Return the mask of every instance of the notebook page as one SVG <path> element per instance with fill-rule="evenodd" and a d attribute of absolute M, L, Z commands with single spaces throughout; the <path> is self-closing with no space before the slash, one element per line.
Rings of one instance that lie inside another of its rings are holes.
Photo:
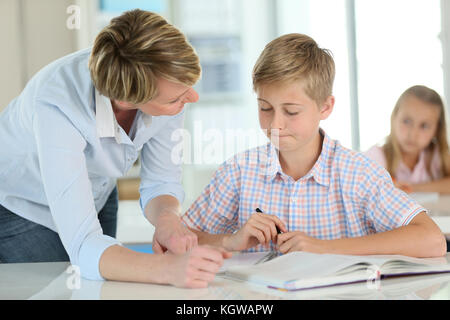
<path fill-rule="evenodd" d="M 232 257 L 228 259 L 225 259 L 223 264 L 221 268 L 219 269 L 219 273 L 223 273 L 230 268 L 236 266 L 250 266 L 255 264 L 265 257 L 269 255 L 271 253 L 269 252 L 253 252 L 249 253 L 238 252 L 234 253 L 233 253 Z"/>
<path fill-rule="evenodd" d="M 431 258 L 423 258 L 423 259 L 407 257 L 399 256 L 399 258 L 388 261 L 384 264 L 381 268 L 383 274 L 400 274 L 405 273 L 405 274 L 425 272 L 437 272 L 450 271 L 450 265 L 445 257 Z"/>
<path fill-rule="evenodd" d="M 351 256 L 324 254 L 316 254 L 304 252 L 293 252 L 279 257 L 268 262 L 248 267 L 233 267 L 229 268 L 227 274 L 236 276 L 240 278 L 265 284 L 272 285 L 277 284 L 282 285 L 287 282 L 300 279 L 316 278 L 331 275 L 344 268 L 359 262 L 358 260 Z"/>

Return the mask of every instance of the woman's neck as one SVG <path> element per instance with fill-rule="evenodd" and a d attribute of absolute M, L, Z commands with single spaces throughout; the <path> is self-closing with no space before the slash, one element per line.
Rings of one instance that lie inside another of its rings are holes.
<path fill-rule="evenodd" d="M 132 125 L 137 111 L 137 109 L 134 109 L 126 110 L 118 108 L 116 104 L 112 101 L 111 101 L 113 109 L 114 114 L 118 123 L 127 134 L 129 134 Z"/>

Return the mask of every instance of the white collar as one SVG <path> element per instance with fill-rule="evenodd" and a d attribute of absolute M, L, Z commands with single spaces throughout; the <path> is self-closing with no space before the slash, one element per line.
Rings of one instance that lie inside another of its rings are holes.
<path fill-rule="evenodd" d="M 100 138 L 107 137 L 115 137 L 117 143 L 121 143 L 121 135 L 120 128 L 115 117 L 110 99 L 102 95 L 95 88 L 96 119 L 97 127 L 97 133 Z"/>
<path fill-rule="evenodd" d="M 96 115 L 97 133 L 100 138 L 105 137 L 114 137 L 117 143 L 121 143 L 122 140 L 120 127 L 117 121 L 112 108 L 111 100 L 107 97 L 102 95 L 95 89 Z M 133 128 L 130 130 L 139 130 L 137 129 L 142 126 L 149 127 L 152 123 L 153 116 L 137 111 L 140 116 L 137 123 L 138 128 Z"/>

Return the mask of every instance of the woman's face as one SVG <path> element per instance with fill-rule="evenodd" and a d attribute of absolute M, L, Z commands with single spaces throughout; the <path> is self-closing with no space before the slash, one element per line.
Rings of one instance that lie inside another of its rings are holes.
<path fill-rule="evenodd" d="M 394 119 L 394 132 L 403 153 L 414 154 L 418 154 L 428 146 L 436 134 L 440 114 L 440 110 L 438 106 L 424 102 L 413 96 L 407 96 L 401 103 Z"/>
<path fill-rule="evenodd" d="M 115 105 L 122 110 L 128 110 L 137 109 L 148 115 L 156 116 L 169 115 L 169 116 L 177 114 L 183 110 L 185 103 L 193 103 L 198 101 L 199 97 L 198 93 L 191 87 L 177 83 L 162 78 L 158 78 L 158 95 L 151 100 L 143 104 L 134 104 L 116 101 Z"/>

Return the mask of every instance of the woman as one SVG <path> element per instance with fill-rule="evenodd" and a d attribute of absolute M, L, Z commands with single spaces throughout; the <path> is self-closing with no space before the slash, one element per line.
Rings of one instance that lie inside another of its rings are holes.
<path fill-rule="evenodd" d="M 85 278 L 162 283 L 191 287 L 205 287 L 213 278 L 228 253 L 208 247 L 197 247 L 197 237 L 186 229 L 179 220 L 180 206 L 184 195 L 180 181 L 182 168 L 171 161 L 171 153 L 174 143 L 171 139 L 172 131 L 183 126 L 183 104 L 198 101 L 198 95 L 192 88 L 201 73 L 198 57 L 182 33 L 157 14 L 134 9 L 114 19 L 98 35 L 92 48 L 73 53 L 46 66 L 31 79 L 21 94 L 9 104 L 0 117 L 0 262 L 70 261 L 79 267 Z M 117 208 L 116 178 L 124 175 L 141 154 L 141 170 L 140 203 L 148 220 L 155 225 L 154 251 L 168 253 L 155 255 L 139 253 L 126 249 L 115 239 Z"/>

